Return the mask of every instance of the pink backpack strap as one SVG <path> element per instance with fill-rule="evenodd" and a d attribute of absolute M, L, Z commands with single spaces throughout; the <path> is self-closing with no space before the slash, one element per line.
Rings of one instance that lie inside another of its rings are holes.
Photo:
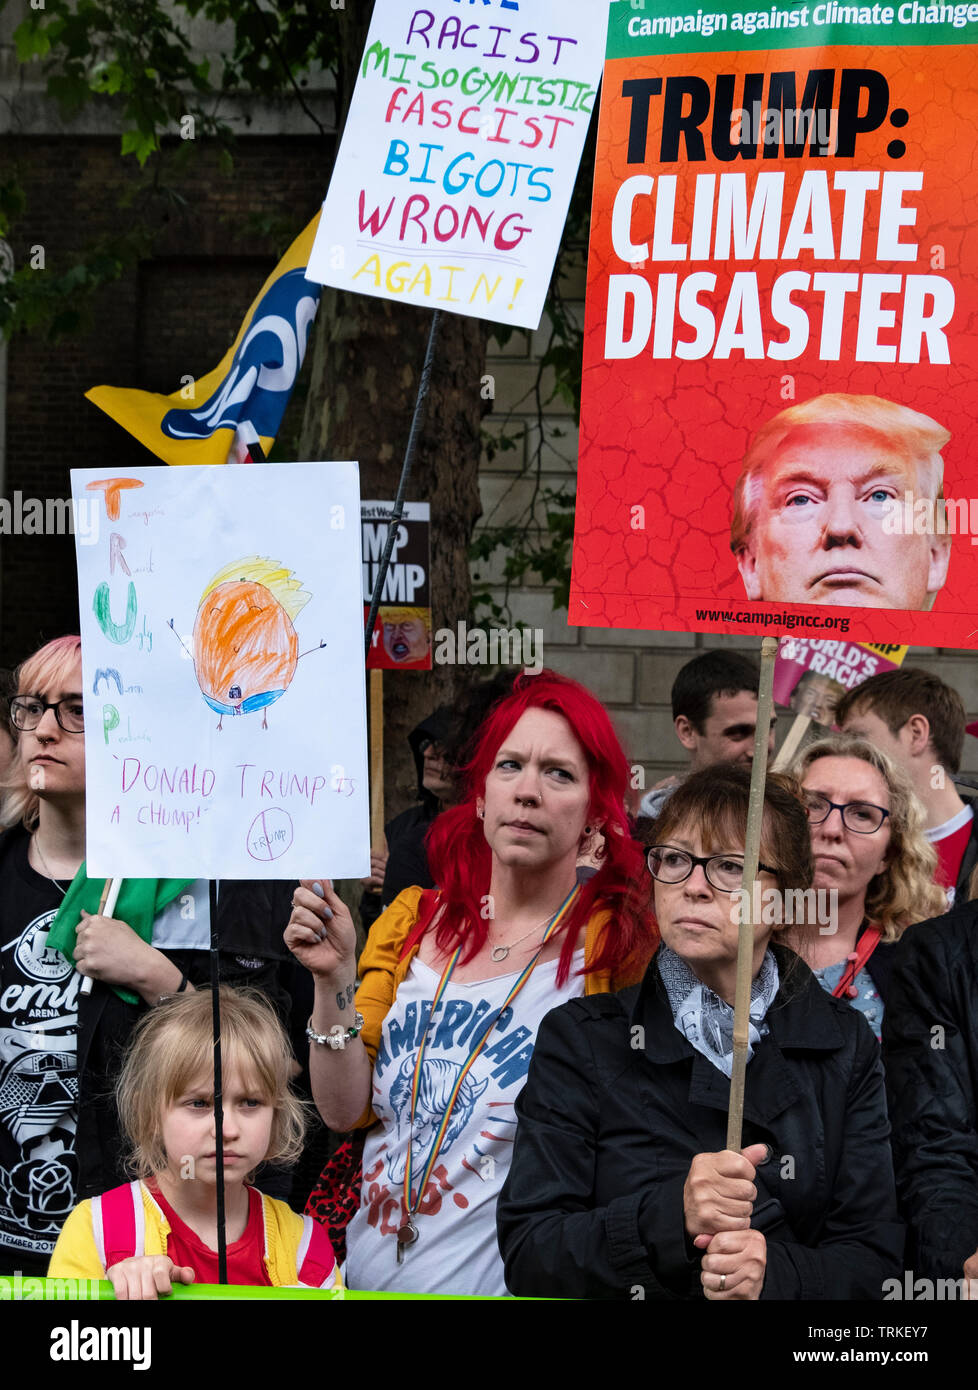
<path fill-rule="evenodd" d="M 145 1214 L 140 1182 L 135 1181 L 118 1187 L 92 1199 L 93 1234 L 97 1251 L 104 1270 L 124 1259 L 145 1254 Z"/>
<path fill-rule="evenodd" d="M 326 1228 L 309 1216 L 303 1216 L 303 1233 L 296 1256 L 297 1276 L 300 1283 L 311 1288 L 331 1287 L 335 1282 L 336 1264 L 334 1252 Z"/>

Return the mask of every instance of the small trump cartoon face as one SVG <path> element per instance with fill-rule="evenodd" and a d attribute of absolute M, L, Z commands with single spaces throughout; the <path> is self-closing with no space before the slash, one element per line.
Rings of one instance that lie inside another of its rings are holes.
<path fill-rule="evenodd" d="M 942 460 L 936 451 L 950 436 L 928 418 L 872 397 L 825 396 L 807 404 L 787 411 L 763 428 L 750 451 L 737 490 L 732 544 L 748 599 L 787 603 L 822 604 L 919 610 L 931 607 L 947 576 L 950 552 L 947 534 L 903 534 L 886 523 L 905 496 L 941 498 Z M 887 429 L 887 413 L 869 408 L 818 411 L 820 401 L 849 403 L 872 402 L 921 424 L 909 429 Z"/>

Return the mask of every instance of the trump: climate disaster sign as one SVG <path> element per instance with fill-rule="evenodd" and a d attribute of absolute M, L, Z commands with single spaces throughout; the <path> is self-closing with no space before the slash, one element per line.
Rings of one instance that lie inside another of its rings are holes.
<path fill-rule="evenodd" d="M 602 94 L 589 254 L 579 480 L 570 617 L 576 623 L 617 627 L 827 636 L 953 646 L 976 645 L 978 630 L 978 470 L 978 47 L 978 5 L 837 6 L 782 3 L 763 10 L 613 0 Z"/>

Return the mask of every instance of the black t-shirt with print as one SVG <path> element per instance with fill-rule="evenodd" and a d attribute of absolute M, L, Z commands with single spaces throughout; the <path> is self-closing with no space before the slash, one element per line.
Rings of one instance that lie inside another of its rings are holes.
<path fill-rule="evenodd" d="M 28 833 L 13 831 L 4 836 L 0 853 L 0 1261 L 3 1267 L 28 1273 L 43 1272 L 62 1225 L 76 1200 L 77 1166 L 74 1151 L 78 1096 L 77 1045 L 78 996 L 81 979 L 68 959 L 46 947 L 47 934 L 63 895 L 51 880 L 38 874 L 28 865 Z"/>

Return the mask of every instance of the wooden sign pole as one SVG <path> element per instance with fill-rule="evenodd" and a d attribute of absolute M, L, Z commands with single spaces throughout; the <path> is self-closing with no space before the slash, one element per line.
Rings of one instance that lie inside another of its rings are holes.
<path fill-rule="evenodd" d="M 785 770 L 794 757 L 812 721 L 810 716 L 798 714 L 795 718 L 781 746 L 777 751 L 772 767 L 772 771 L 780 772 Z"/>
<path fill-rule="evenodd" d="M 382 850 L 384 843 L 384 752 L 383 701 L 383 670 L 373 668 L 370 673 L 370 789 L 371 845 L 376 852 Z"/>
<path fill-rule="evenodd" d="M 749 1039 L 749 1017 L 754 947 L 754 883 L 757 877 L 763 812 L 763 795 L 767 769 L 767 749 L 773 701 L 774 665 L 778 647 L 777 638 L 765 637 L 762 641 L 759 694 L 745 846 L 743 885 L 749 896 L 749 908 L 741 910 L 739 933 L 734 1019 L 733 1054 L 726 1148 L 737 1152 L 741 1149 L 746 1065 Z"/>

